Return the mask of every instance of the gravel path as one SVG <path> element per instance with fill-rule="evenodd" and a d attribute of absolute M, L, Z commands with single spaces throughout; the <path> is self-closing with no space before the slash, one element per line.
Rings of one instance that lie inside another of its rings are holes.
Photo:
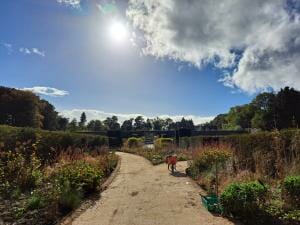
<path fill-rule="evenodd" d="M 101 198 L 91 207 L 84 212 L 71 223 L 74 225 L 201 225 L 228 225 L 233 223 L 223 218 L 211 215 L 201 204 L 199 198 L 199 189 L 189 178 L 184 176 L 184 171 L 186 167 L 186 162 L 180 162 L 177 166 L 178 173 L 174 176 L 170 175 L 165 165 L 153 166 L 145 159 L 135 155 L 124 153 L 117 153 L 121 158 L 121 166 L 119 171 L 114 180 L 106 190 L 101 194 Z"/>

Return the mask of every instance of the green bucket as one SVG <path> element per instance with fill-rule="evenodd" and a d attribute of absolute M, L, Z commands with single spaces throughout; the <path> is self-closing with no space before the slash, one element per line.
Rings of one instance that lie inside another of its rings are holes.
<path fill-rule="evenodd" d="M 217 195 L 213 195 L 203 196 L 201 194 L 201 199 L 202 203 L 207 210 L 214 213 L 221 213 L 221 209 L 219 199 Z"/>

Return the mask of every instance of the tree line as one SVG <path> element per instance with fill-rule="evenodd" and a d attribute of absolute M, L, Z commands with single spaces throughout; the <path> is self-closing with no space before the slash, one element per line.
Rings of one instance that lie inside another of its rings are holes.
<path fill-rule="evenodd" d="M 187 129 L 194 129 L 195 127 L 193 121 L 183 118 L 179 121 L 176 122 L 169 118 L 164 119 L 157 117 L 153 119 L 147 118 L 146 120 L 144 117 L 140 116 L 126 120 L 121 124 L 118 121 L 117 116 L 107 117 L 104 121 L 96 120 L 92 120 L 87 123 L 86 129 L 90 131 L 114 130 L 130 131 L 149 130 L 164 130 Z M 83 122 L 82 118 L 86 118 L 85 113 L 82 113 L 81 118 L 79 124 Z"/>
<path fill-rule="evenodd" d="M 216 130 L 234 130 L 256 128 L 263 130 L 284 129 L 284 128 L 299 127 L 300 123 L 300 92 L 288 87 L 281 89 L 278 93 L 266 92 L 259 94 L 248 104 L 232 107 L 228 113 L 217 115 L 211 122 L 195 127 L 193 121 L 184 118 L 180 121 L 175 122 L 170 118 L 163 119 L 158 117 L 152 119 L 148 118 L 146 119 L 140 116 L 126 120 L 122 123 L 119 122 L 117 116 L 108 117 L 104 120 L 91 120 L 87 122 L 86 113 L 82 113 L 79 122 L 75 118 L 71 120 L 58 114 L 53 105 L 31 92 L 5 87 L 0 87 L 0 124 L 4 124 L 21 127 L 30 127 L 39 128 L 47 130 L 64 130 L 77 131 L 81 130 L 90 131 L 121 130 L 127 131 L 142 130 L 172 130 L 184 128 L 189 129 Z"/>
<path fill-rule="evenodd" d="M 63 130 L 67 129 L 68 119 L 61 116 L 55 111 L 55 107 L 47 101 L 39 98 L 39 97 L 31 92 L 27 91 L 23 91 L 12 88 L 0 87 L 0 124 L 3 124 L 20 127 L 28 127 L 39 128 L 47 130 Z"/>
<path fill-rule="evenodd" d="M 211 122 L 201 125 L 202 129 L 234 130 L 254 128 L 264 130 L 269 130 L 291 128 L 299 128 L 300 122 L 300 92 L 292 88 L 286 87 L 277 92 L 279 93 L 266 92 L 259 94 L 248 104 L 237 106 L 231 108 L 228 113 L 218 115 Z"/>
<path fill-rule="evenodd" d="M 47 101 L 42 99 L 38 96 L 31 92 L 5 87 L 0 87 L 0 124 L 2 124 L 19 127 L 30 127 L 48 130 L 91 131 L 120 130 L 128 131 L 139 130 L 171 130 L 183 128 L 192 129 L 195 127 L 193 121 L 183 118 L 181 121 L 175 122 L 170 118 L 162 119 L 163 118 L 146 119 L 140 116 L 126 120 L 121 124 L 119 122 L 117 116 L 108 117 L 104 120 L 91 120 L 87 123 L 87 117 L 85 112 L 82 113 L 79 121 L 75 118 L 70 121 L 69 119 L 58 114 L 54 106 Z"/>

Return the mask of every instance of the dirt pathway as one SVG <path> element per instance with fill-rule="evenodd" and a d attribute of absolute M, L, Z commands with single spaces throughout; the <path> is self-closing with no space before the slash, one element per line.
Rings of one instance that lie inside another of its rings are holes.
<path fill-rule="evenodd" d="M 121 167 L 116 177 L 109 187 L 101 195 L 101 199 L 94 205 L 83 213 L 73 221 L 72 225 L 197 225 L 225 225 L 234 224 L 227 220 L 219 217 L 212 216 L 201 204 L 199 198 L 199 189 L 183 174 L 186 167 L 186 162 L 182 162 L 177 165 L 178 175 L 173 177 L 167 170 L 166 165 L 152 166 L 148 161 L 141 157 L 130 154 L 122 153 L 118 153 L 121 157 Z"/>

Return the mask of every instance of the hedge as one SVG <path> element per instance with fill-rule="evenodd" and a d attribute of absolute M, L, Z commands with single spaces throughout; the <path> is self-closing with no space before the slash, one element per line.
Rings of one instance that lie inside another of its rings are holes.
<path fill-rule="evenodd" d="M 236 135 L 221 138 L 221 141 L 228 143 L 234 148 L 234 156 L 235 170 L 245 170 L 245 169 L 273 178 L 283 178 L 289 172 L 288 170 L 300 160 L 300 130 L 281 130 L 283 131 L 269 132 L 261 132 L 253 134 Z"/>
<path fill-rule="evenodd" d="M 155 140 L 155 147 L 158 148 L 164 148 L 169 146 L 173 144 L 173 139 L 171 138 L 159 138 Z"/>
<path fill-rule="evenodd" d="M 204 144 L 215 143 L 226 143 L 233 147 L 233 165 L 235 172 L 243 170 L 248 170 L 255 173 L 259 173 L 266 176 L 274 178 L 284 178 L 291 166 L 292 166 L 300 162 L 300 129 L 289 129 L 291 130 L 286 130 L 270 132 L 261 132 L 250 134 L 244 134 L 224 136 L 219 138 L 213 137 L 204 137 L 200 136 L 184 138 L 182 141 L 188 146 L 193 147 L 197 147 Z"/>
<path fill-rule="evenodd" d="M 66 150 L 70 147 L 74 147 L 94 149 L 94 148 L 104 146 L 108 144 L 107 137 L 94 135 L 83 134 L 67 132 L 53 131 L 46 131 L 37 129 L 29 128 L 21 128 L 6 126 L 0 126 L 0 151 L 18 151 L 26 155 L 30 156 L 34 149 L 38 156 L 42 161 L 44 163 L 50 163 L 54 161 L 59 153 Z"/>
<path fill-rule="evenodd" d="M 127 144 L 129 148 L 133 148 L 142 147 L 144 143 L 144 142 L 143 138 L 131 137 L 129 139 L 128 137 Z"/>

